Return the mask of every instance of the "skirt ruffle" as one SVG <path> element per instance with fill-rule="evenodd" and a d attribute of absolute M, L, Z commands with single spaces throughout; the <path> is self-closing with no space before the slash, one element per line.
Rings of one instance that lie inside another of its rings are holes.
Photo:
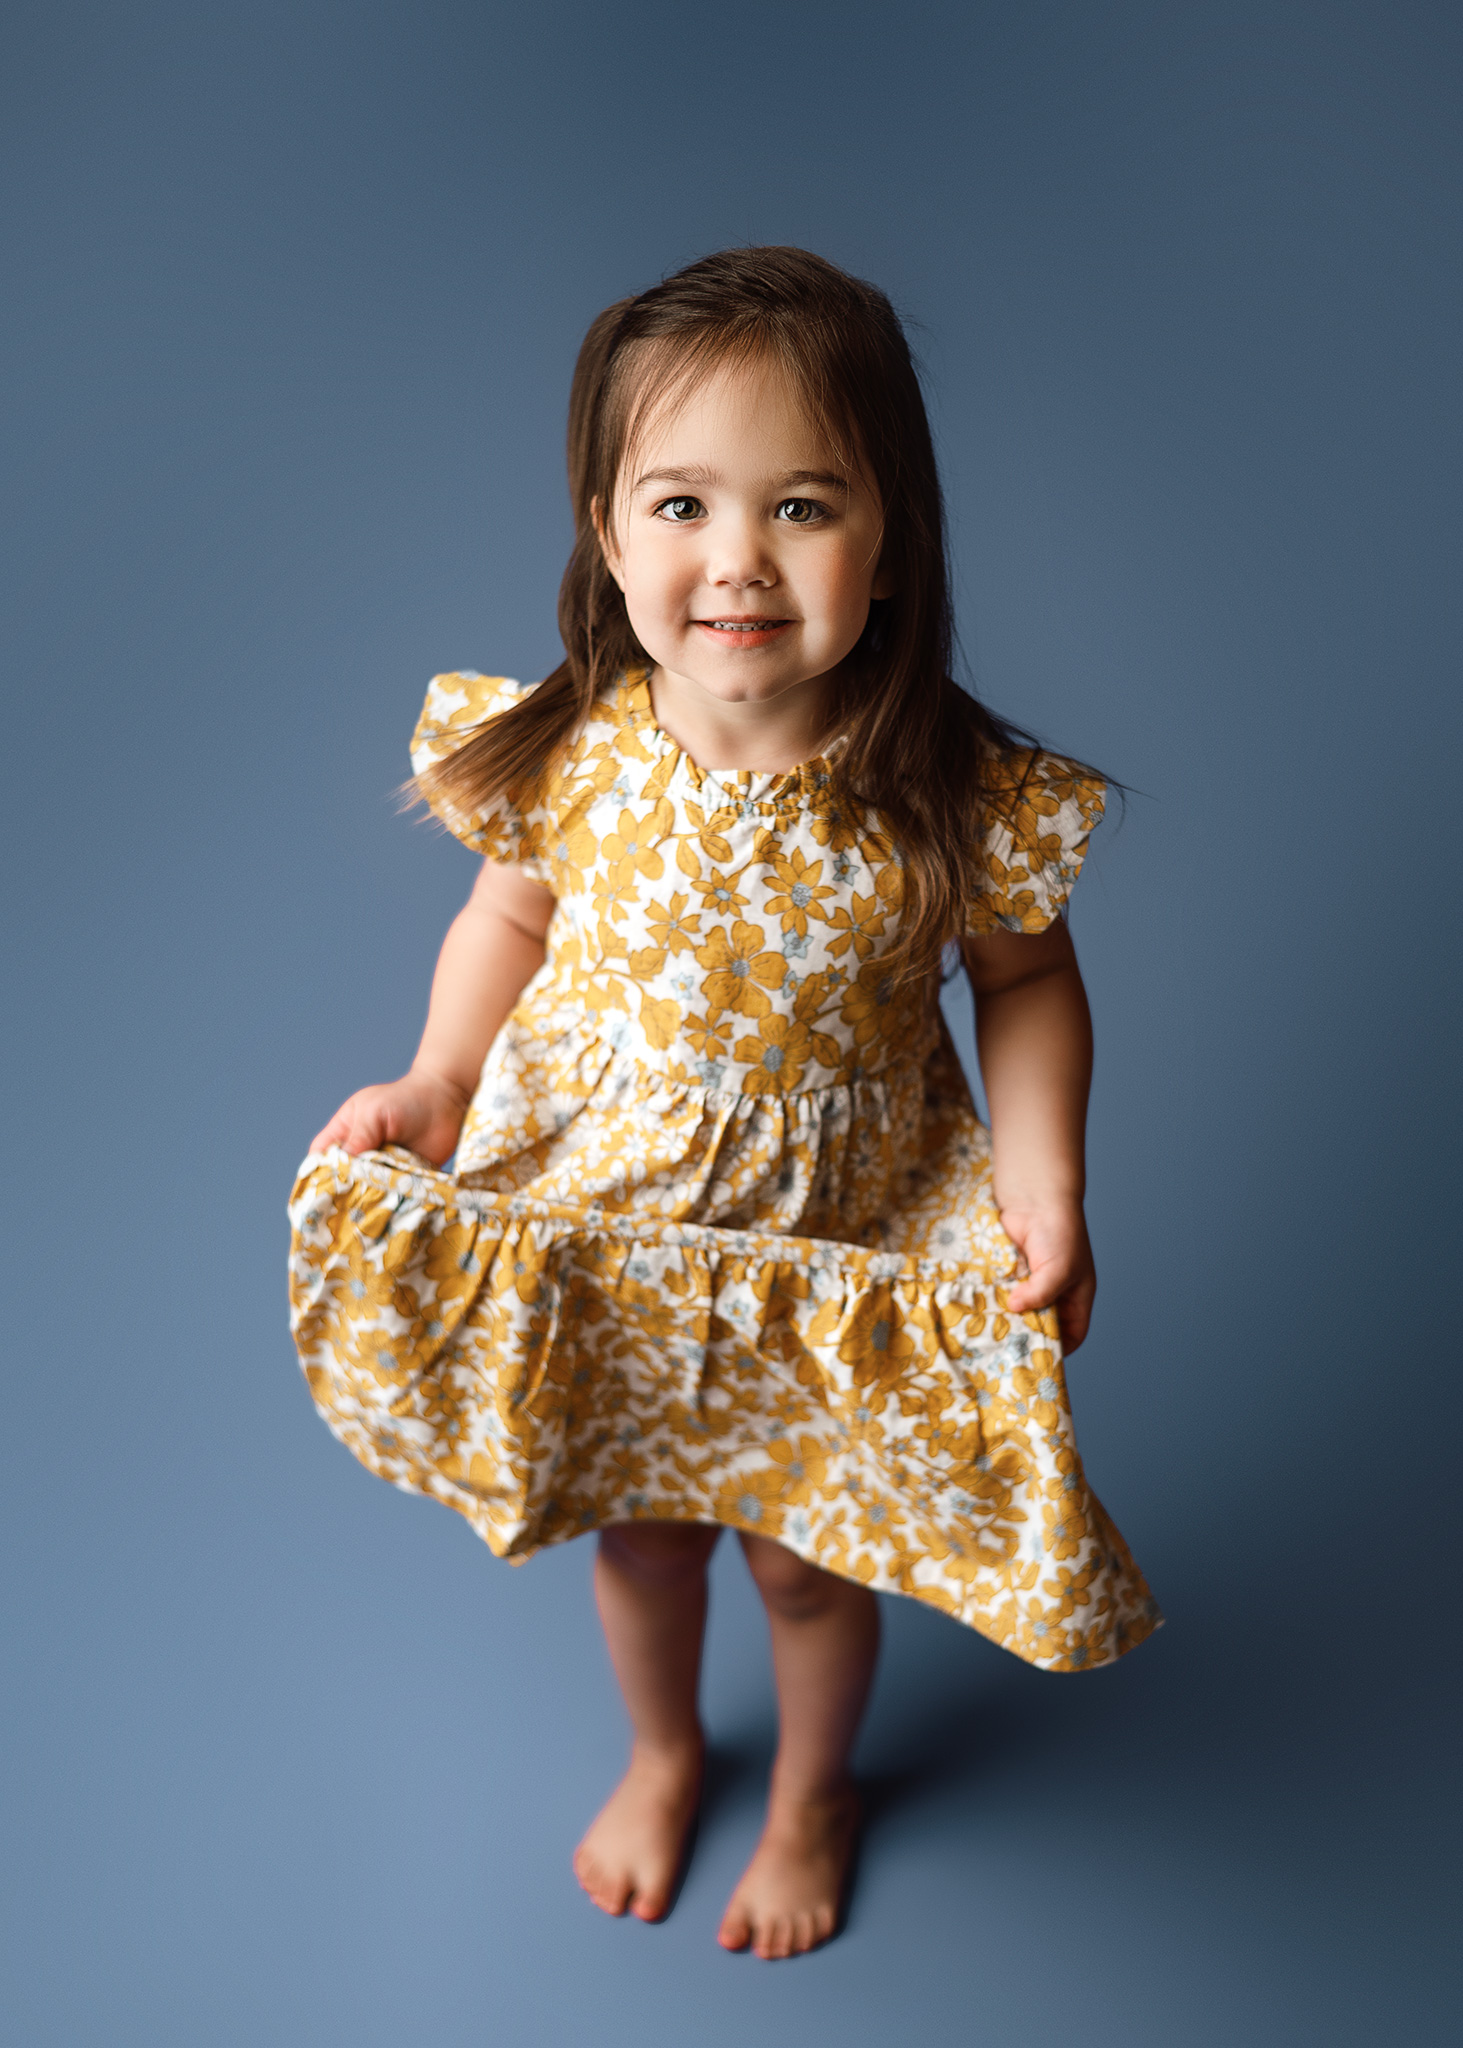
<path fill-rule="evenodd" d="M 513 1559 L 613 1522 L 658 1519 L 719 1524 L 773 1538 L 816 1565 L 879 1590 L 908 1594 L 953 1616 L 1040 1668 L 1077 1671 L 1114 1661 L 1162 1620 L 1122 1538 L 1085 1482 L 1071 1424 L 1055 1316 L 1009 1313 L 1010 1263 L 909 1259 L 832 1240 L 620 1217 L 471 1188 L 395 1147 L 354 1159 L 338 1149 L 306 1160 L 292 1199 L 292 1327 L 315 1402 L 334 1433 L 372 1472 L 460 1511 L 497 1554 Z"/>

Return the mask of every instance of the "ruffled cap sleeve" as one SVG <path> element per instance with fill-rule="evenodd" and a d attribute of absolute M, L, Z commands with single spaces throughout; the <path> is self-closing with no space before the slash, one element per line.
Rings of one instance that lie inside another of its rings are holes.
<path fill-rule="evenodd" d="M 1058 755 L 1020 749 L 1003 757 L 988 776 L 983 858 L 984 882 L 969 915 L 968 936 L 983 936 L 999 928 L 1030 935 L 1045 930 L 1064 909 L 1083 862 L 1092 832 L 1104 812 L 1105 784 Z"/>
<path fill-rule="evenodd" d="M 505 677 L 484 676 L 474 672 L 452 672 L 433 677 L 411 743 L 411 763 L 418 776 L 456 751 L 490 719 L 515 706 L 533 687 Z M 434 791 L 426 796 L 431 809 L 455 836 L 475 852 L 496 861 L 521 866 L 530 871 L 530 880 L 547 881 L 547 871 L 539 872 L 546 816 L 534 790 L 519 788 L 501 792 L 480 810 L 462 811 Z"/>

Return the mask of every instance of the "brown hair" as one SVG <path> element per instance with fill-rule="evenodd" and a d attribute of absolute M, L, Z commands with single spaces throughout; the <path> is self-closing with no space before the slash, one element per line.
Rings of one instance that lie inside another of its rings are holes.
<path fill-rule="evenodd" d="M 983 810 L 993 794 L 990 768 L 1027 739 L 951 679 L 952 629 L 942 496 L 933 444 L 915 367 L 898 318 L 884 293 L 811 253 L 792 247 L 751 247 L 711 255 L 598 315 L 581 346 L 569 400 L 568 467 L 576 533 L 557 608 L 566 659 L 525 699 L 492 719 L 418 779 L 418 788 L 462 814 L 481 809 L 502 792 L 532 781 L 573 741 L 604 682 L 649 659 L 632 633 L 621 591 L 606 567 L 594 517 L 597 506 L 608 516 L 626 451 L 651 412 L 718 366 L 761 358 L 780 365 L 841 460 L 862 469 L 878 494 L 884 518 L 883 556 L 894 595 L 871 603 L 867 627 L 844 666 L 835 726 L 846 738 L 833 763 L 839 794 L 853 807 L 877 810 L 897 844 L 904 871 L 904 908 L 894 966 L 904 973 L 924 972 L 965 928 L 967 907 L 980 888 Z M 1009 772 L 1001 779 L 1003 808 L 1015 800 Z"/>

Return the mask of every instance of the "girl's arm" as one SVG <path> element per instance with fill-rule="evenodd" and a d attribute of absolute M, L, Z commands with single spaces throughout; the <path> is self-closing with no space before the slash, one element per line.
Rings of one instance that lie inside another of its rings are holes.
<path fill-rule="evenodd" d="M 1082 1208 L 1085 1188 L 1084 1132 L 1092 1063 L 1092 1033 L 1085 992 L 1068 928 L 1059 918 L 1041 935 L 997 933 L 965 942 L 964 953 L 975 1000 L 978 1056 L 991 1116 L 995 1197 L 1004 1229 L 1024 1255 L 1030 1275 L 1010 1290 L 1009 1306 L 1018 1313 L 1056 1306 L 1065 1351 L 1075 1351 L 1087 1334 L 1097 1279 Z"/>
<path fill-rule="evenodd" d="M 489 1048 L 521 992 L 545 958 L 544 937 L 555 906 L 553 894 L 510 867 L 485 860 L 468 902 L 447 931 L 434 976 L 426 1027 L 410 1071 L 396 1081 L 360 1089 L 343 1104 L 311 1144 L 314 1152 L 336 1143 L 354 1155 L 387 1143 L 398 1143 L 439 1164 L 451 1156 Z"/>

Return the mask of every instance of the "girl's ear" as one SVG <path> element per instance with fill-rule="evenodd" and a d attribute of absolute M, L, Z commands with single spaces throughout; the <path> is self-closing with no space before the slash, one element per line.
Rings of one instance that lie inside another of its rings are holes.
<path fill-rule="evenodd" d="M 598 496 L 591 499 L 591 516 L 606 565 L 613 579 L 623 592 L 624 586 L 619 553 L 606 520 L 603 503 Z"/>

